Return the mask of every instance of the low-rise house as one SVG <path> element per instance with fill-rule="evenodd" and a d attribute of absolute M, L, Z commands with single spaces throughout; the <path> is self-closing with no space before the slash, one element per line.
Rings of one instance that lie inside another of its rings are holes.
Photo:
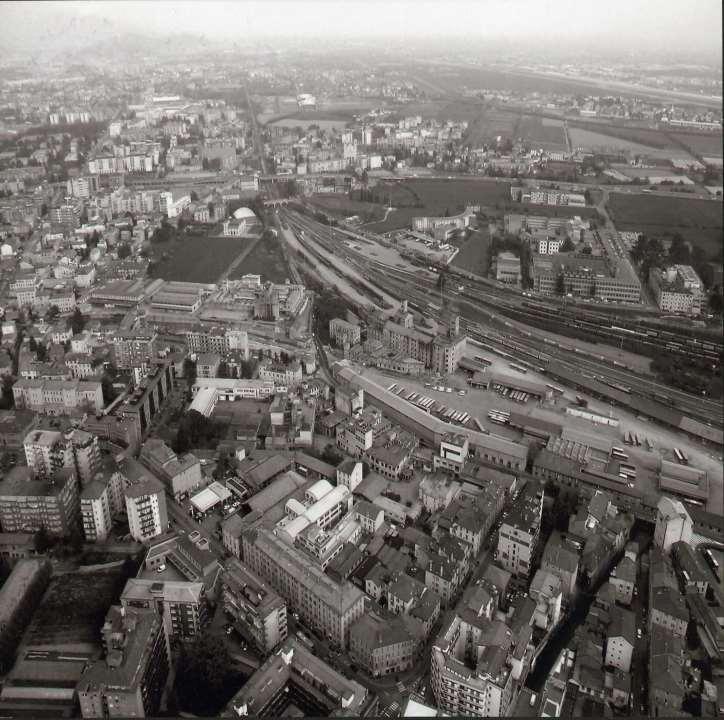
<path fill-rule="evenodd" d="M 630 605 L 632 601 L 636 582 L 637 571 L 636 564 L 628 556 L 624 556 L 617 566 L 612 570 L 609 581 L 616 592 L 616 597 L 617 601 L 625 605 Z"/>
<path fill-rule="evenodd" d="M 636 637 L 636 618 L 634 612 L 618 607 L 613 607 L 611 614 L 611 621 L 607 629 L 607 635 L 605 661 L 606 665 L 613 666 L 627 673 L 630 671 Z"/>

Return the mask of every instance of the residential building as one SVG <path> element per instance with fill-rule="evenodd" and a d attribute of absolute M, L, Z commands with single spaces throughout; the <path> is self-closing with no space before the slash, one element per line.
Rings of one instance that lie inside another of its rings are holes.
<path fill-rule="evenodd" d="M 79 411 L 88 411 L 94 413 L 100 413 L 104 406 L 101 383 L 92 381 L 70 380 L 38 380 L 20 379 L 13 386 L 13 392 L 15 407 L 19 409 L 28 409 L 42 414 L 53 415 L 63 415 L 72 414 Z"/>
<path fill-rule="evenodd" d="M 131 536 L 138 542 L 144 542 L 166 531 L 169 525 L 166 506 L 166 500 L 164 488 L 161 482 L 149 473 L 135 460 L 126 458 L 119 470 L 123 477 L 125 504 Z"/>
<path fill-rule="evenodd" d="M 630 672 L 632 659 L 636 640 L 636 615 L 631 611 L 615 606 L 610 611 L 611 621 L 606 631 L 606 637 L 605 664 L 616 667 L 626 673 Z"/>
<path fill-rule="evenodd" d="M 299 613 L 302 621 L 330 640 L 335 647 L 348 648 L 350 627 L 364 612 L 364 594 L 348 581 L 336 584 L 316 563 L 310 563 L 303 553 L 289 544 L 271 530 L 264 528 L 249 530 L 242 537 L 243 557 L 248 566 L 258 575 L 266 579 L 271 585 L 287 602 L 290 608 Z"/>
<path fill-rule="evenodd" d="M 682 502 L 664 495 L 659 501 L 656 512 L 656 522 L 654 536 L 654 544 L 664 552 L 668 552 L 672 545 L 677 542 L 691 543 L 693 528 L 692 520 Z"/>
<path fill-rule="evenodd" d="M 637 570 L 636 563 L 626 556 L 618 564 L 612 571 L 609 581 L 616 592 L 616 599 L 624 605 L 630 605 L 633 599 L 634 590 L 636 583 Z"/>
<path fill-rule="evenodd" d="M 336 475 L 337 485 L 341 485 L 347 487 L 353 494 L 357 486 L 363 481 L 363 463 L 358 461 L 348 460 L 341 463 L 336 469 Z"/>
<path fill-rule="evenodd" d="M 307 709 L 309 713 L 319 717 L 330 716 L 365 717 L 374 715 L 377 707 L 376 697 L 358 683 L 343 676 L 327 664 L 295 638 L 288 638 L 275 654 L 271 655 L 247 681 L 222 712 L 222 717 L 234 718 L 245 717 L 283 717 L 299 711 L 299 705 Z"/>
<path fill-rule="evenodd" d="M 544 630 L 548 630 L 558 624 L 561 614 L 562 598 L 561 581 L 559 577 L 551 572 L 539 569 L 534 576 L 529 589 L 529 597 L 537 604 L 533 616 L 533 621 L 535 626 Z"/>
<path fill-rule="evenodd" d="M 575 593 L 578 574 L 579 559 L 578 554 L 574 548 L 565 543 L 559 532 L 554 531 L 546 544 L 541 560 L 541 569 L 555 574 L 561 581 L 561 586 L 566 600 L 570 600 Z"/>
<path fill-rule="evenodd" d="M 191 453 L 179 456 L 164 442 L 157 438 L 150 438 L 142 445 L 139 459 L 152 473 L 168 486 L 175 499 L 179 499 L 201 486 L 204 480 L 199 459 Z"/>
<path fill-rule="evenodd" d="M 166 636 L 173 645 L 196 636 L 208 619 L 208 602 L 204 584 L 200 582 L 178 581 L 160 581 L 130 578 L 121 595 L 121 605 L 127 608 L 149 608 L 155 610 L 162 618 Z"/>
<path fill-rule="evenodd" d="M 171 662 L 170 650 L 161 619 L 153 609 L 143 609 L 120 606 L 112 606 L 108 613 L 102 630 L 105 657 L 94 661 L 87 665 L 76 687 L 82 718 L 141 718 L 154 716 L 158 713 L 161 697 L 165 688 Z"/>
<path fill-rule="evenodd" d="M 698 276 L 691 266 L 676 265 L 665 269 L 651 268 L 649 275 L 649 283 L 660 311 L 670 313 L 680 313 L 693 316 L 699 316 L 706 297 L 703 284 Z"/>
<path fill-rule="evenodd" d="M 345 344 L 351 347 L 360 343 L 361 339 L 361 329 L 359 325 L 348 322 L 340 318 L 333 318 L 329 324 L 329 333 L 331 341 L 338 347 L 343 347 Z"/>
<path fill-rule="evenodd" d="M 501 525 L 498 535 L 497 560 L 505 569 L 517 576 L 528 577 L 532 569 L 531 564 L 537 545 L 542 514 L 542 492 L 534 491 L 525 495 L 518 504 L 513 507 L 509 516 Z"/>
<path fill-rule="evenodd" d="M 35 478 L 29 467 L 16 466 L 10 470 L 0 482 L 0 525 L 5 532 L 13 533 L 26 532 L 35 532 L 43 528 L 51 535 L 67 536 L 77 524 L 80 504 L 77 476 L 73 468 L 63 468 L 51 476 Z"/>
<path fill-rule="evenodd" d="M 258 650 L 266 656 L 287 639 L 287 622 L 286 603 L 276 591 L 239 561 L 233 558 L 226 563 L 222 579 L 221 599 L 226 615 L 234 618 L 234 623 L 238 625 L 244 635 L 251 638 Z"/>
<path fill-rule="evenodd" d="M 350 645 L 349 650 L 350 658 L 374 677 L 379 677 L 408 670 L 413 666 L 420 642 L 410 631 L 401 619 L 385 615 L 380 611 L 366 611 L 353 625 L 350 632 Z"/>
<path fill-rule="evenodd" d="M 153 331 L 148 330 L 144 331 L 121 331 L 114 333 L 110 341 L 112 345 L 115 364 L 120 369 L 131 369 L 135 367 L 140 367 L 148 363 L 149 359 L 155 356 L 155 345 L 157 334 Z"/>
<path fill-rule="evenodd" d="M 80 496 L 80 507 L 83 530 L 86 541 L 91 542 L 104 542 L 110 533 L 112 525 L 111 504 L 108 485 L 100 480 L 93 480 L 84 487 Z"/>

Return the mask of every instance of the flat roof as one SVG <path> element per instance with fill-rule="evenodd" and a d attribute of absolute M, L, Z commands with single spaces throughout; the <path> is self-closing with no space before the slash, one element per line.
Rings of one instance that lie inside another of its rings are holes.
<path fill-rule="evenodd" d="M 438 436 L 449 434 L 457 434 L 466 436 L 473 446 L 497 452 L 516 458 L 521 462 L 526 463 L 528 449 L 526 445 L 510 441 L 498 436 L 481 433 L 444 422 L 391 393 L 369 378 L 362 376 L 346 361 L 335 363 L 335 373 L 347 382 L 358 386 L 364 390 L 370 397 L 383 403 L 402 415 Z"/>

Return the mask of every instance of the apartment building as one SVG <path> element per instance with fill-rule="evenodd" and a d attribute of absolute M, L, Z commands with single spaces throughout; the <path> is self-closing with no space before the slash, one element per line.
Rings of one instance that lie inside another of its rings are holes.
<path fill-rule="evenodd" d="M 384 616 L 381 611 L 367 611 L 355 622 L 350 632 L 350 643 L 349 652 L 351 659 L 374 677 L 379 677 L 408 670 L 414 665 L 421 642 L 406 626 L 400 618 Z"/>
<path fill-rule="evenodd" d="M 605 665 L 615 667 L 626 673 L 630 672 L 632 658 L 636 640 L 636 615 L 631 611 L 615 606 L 611 609 L 611 621 L 607 628 L 606 633 Z"/>
<path fill-rule="evenodd" d="M 335 346 L 342 347 L 347 343 L 350 347 L 361 342 L 361 329 L 359 325 L 348 322 L 340 318 L 333 318 L 329 324 L 329 336 Z"/>
<path fill-rule="evenodd" d="M 149 359 L 155 356 L 156 333 L 150 330 L 137 332 L 131 331 L 119 331 L 114 333 L 110 341 L 112 345 L 115 364 L 120 369 L 131 369 L 135 367 L 140 367 L 148 363 Z"/>
<path fill-rule="evenodd" d="M 511 510 L 509 517 L 501 525 L 498 536 L 498 542 L 496 559 L 506 570 L 517 576 L 528 577 L 532 569 L 531 562 L 537 546 L 542 515 L 542 492 L 536 490 L 525 495 Z"/>
<path fill-rule="evenodd" d="M 391 423 L 377 410 L 369 408 L 362 411 L 343 425 L 338 426 L 336 433 L 336 444 L 342 451 L 356 459 L 361 458 L 366 450 L 372 447 L 374 441 L 391 428 Z"/>
<path fill-rule="evenodd" d="M 285 599 L 292 610 L 298 612 L 303 622 L 331 641 L 334 646 L 343 649 L 348 647 L 350 626 L 364 613 L 364 593 L 349 582 L 337 583 L 324 573 L 320 566 L 309 562 L 305 555 L 276 535 L 273 530 L 258 528 L 245 533 L 242 537 L 243 557 L 248 566 L 258 575 L 266 579 L 277 592 Z"/>
<path fill-rule="evenodd" d="M 123 478 L 123 489 L 126 512 L 128 519 L 130 534 L 137 542 L 144 542 L 166 531 L 169 524 L 167 513 L 165 492 L 162 483 L 146 471 L 141 464 L 131 458 L 126 458 L 119 470 Z"/>
<path fill-rule="evenodd" d="M 649 275 L 649 283 L 661 312 L 680 313 L 695 316 L 700 315 L 705 299 L 704 285 L 691 265 L 676 265 L 665 269 L 652 268 Z"/>
<path fill-rule="evenodd" d="M 208 619 L 208 602 L 204 584 L 200 582 L 178 581 L 160 581 L 130 578 L 121 595 L 121 605 L 127 608 L 145 608 L 155 610 L 162 618 L 166 636 L 174 646 L 179 642 L 196 636 Z"/>
<path fill-rule="evenodd" d="M 234 623 L 243 629 L 244 634 L 250 637 L 260 652 L 265 656 L 269 654 L 287 638 L 287 614 L 285 601 L 273 588 L 235 558 L 227 562 L 222 578 L 221 602 L 227 615 L 234 618 Z"/>
<path fill-rule="evenodd" d="M 50 534 L 58 536 L 67 536 L 78 520 L 80 504 L 77 477 L 74 468 L 63 468 L 51 476 L 35 478 L 29 467 L 16 466 L 10 470 L 0 482 L 0 525 L 4 531 L 10 533 L 33 532 L 44 529 Z"/>
<path fill-rule="evenodd" d="M 100 413 L 104 406 L 101 382 L 74 380 L 40 380 L 20 379 L 13 386 L 13 395 L 16 409 L 28 409 L 38 413 L 50 415 L 68 415 L 80 410 L 86 410 L 93 413 Z"/>
<path fill-rule="evenodd" d="M 186 332 L 186 343 L 190 353 L 200 353 L 211 352 L 223 356 L 232 351 L 240 351 L 244 353 L 244 357 L 248 356 L 249 347 L 247 331 L 243 330 L 227 329 L 223 327 L 214 327 L 203 330 Z"/>
<path fill-rule="evenodd" d="M 107 539 L 112 527 L 111 504 L 108 484 L 98 480 L 93 480 L 84 487 L 80 495 L 80 510 L 84 536 L 87 542 L 103 542 Z"/>
<path fill-rule="evenodd" d="M 82 717 L 103 719 L 136 717 L 141 718 L 157 715 L 171 664 L 171 655 L 161 619 L 154 610 L 117 606 L 112 606 L 108 612 L 102 631 L 105 656 L 88 664 L 85 668 L 76 687 Z"/>
<path fill-rule="evenodd" d="M 200 486 L 204 481 L 199 459 L 191 453 L 179 456 L 164 442 L 157 438 L 150 438 L 142 445 L 139 457 L 140 462 L 167 485 L 176 499 L 186 495 Z"/>

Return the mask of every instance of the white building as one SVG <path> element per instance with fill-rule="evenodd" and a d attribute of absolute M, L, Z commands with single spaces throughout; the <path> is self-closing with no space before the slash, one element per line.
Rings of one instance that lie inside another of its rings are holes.
<path fill-rule="evenodd" d="M 87 542 L 104 542 L 110 533 L 112 524 L 110 499 L 108 485 L 98 480 L 93 480 L 83 490 L 80 496 L 80 506 L 84 536 Z"/>
<path fill-rule="evenodd" d="M 499 531 L 497 552 L 496 559 L 507 570 L 517 576 L 527 577 L 531 569 L 531 560 L 538 541 L 540 525 L 542 514 L 542 495 L 528 495 L 522 504 L 513 506 L 510 516 L 501 526 Z"/>
<path fill-rule="evenodd" d="M 128 519 L 130 533 L 135 541 L 144 542 L 166 531 L 169 525 L 167 514 L 165 493 L 163 485 L 156 479 L 149 475 L 144 473 L 143 469 L 139 472 L 140 464 L 134 462 L 134 469 L 131 477 L 124 473 L 125 485 L 124 491 L 126 511 Z"/>
<path fill-rule="evenodd" d="M 692 521 L 684 505 L 679 501 L 665 496 L 660 499 L 657 508 L 656 522 L 654 536 L 654 544 L 664 552 L 668 552 L 672 544 L 679 541 L 690 543 L 693 532 L 693 526 Z"/>

